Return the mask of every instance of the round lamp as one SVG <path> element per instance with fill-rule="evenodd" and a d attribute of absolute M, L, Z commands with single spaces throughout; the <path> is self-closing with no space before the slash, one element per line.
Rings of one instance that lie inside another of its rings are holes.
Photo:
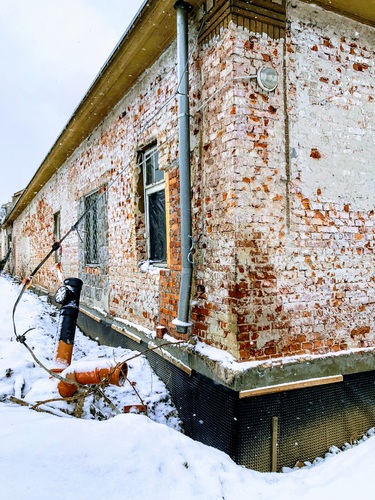
<path fill-rule="evenodd" d="M 264 90 L 268 92 L 275 90 L 277 86 L 278 81 L 278 77 L 276 72 L 273 68 L 269 67 L 263 67 L 258 70 L 257 75 L 257 81 L 260 87 Z"/>

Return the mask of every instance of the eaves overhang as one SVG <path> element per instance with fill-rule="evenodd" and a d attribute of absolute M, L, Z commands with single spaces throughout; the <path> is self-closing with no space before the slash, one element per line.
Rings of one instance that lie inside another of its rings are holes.
<path fill-rule="evenodd" d="M 176 37 L 176 16 L 174 6 L 176 0 L 146 0 L 143 4 L 127 30 L 101 69 L 91 86 L 57 139 L 21 196 L 5 220 L 3 225 L 8 225 L 18 217 L 35 196 L 84 140 L 88 137 L 139 78 L 145 70 L 151 66 Z M 194 0 L 194 5 L 197 9 L 203 4 L 203 0 Z"/>
<path fill-rule="evenodd" d="M 308 3 L 315 4 L 324 8 L 340 14 L 358 21 L 364 24 L 367 24 L 371 26 L 375 26 L 375 0 L 302 0 Z"/>
<path fill-rule="evenodd" d="M 45 158 L 21 196 L 3 223 L 4 226 L 13 223 L 35 196 L 78 147 L 85 140 L 140 77 L 145 70 L 151 66 L 176 37 L 175 0 L 145 0 L 133 21 L 101 69 L 97 76 Z M 375 26 L 375 0 L 304 0 L 370 25 Z M 207 12 L 207 25 L 210 25 L 210 11 L 215 12 L 220 4 L 230 6 L 234 3 L 238 4 L 241 0 L 189 0 L 195 11 Z M 271 4 L 284 3 L 285 0 L 242 0 L 242 4 L 262 3 L 266 9 Z"/>

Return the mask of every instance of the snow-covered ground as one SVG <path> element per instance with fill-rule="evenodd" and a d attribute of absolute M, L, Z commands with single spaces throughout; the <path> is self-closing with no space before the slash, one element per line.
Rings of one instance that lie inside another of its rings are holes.
<path fill-rule="evenodd" d="M 46 411 L 38 412 L 30 407 L 36 403 L 58 398 L 57 381 L 36 363 L 27 349 L 20 343 L 15 341 L 12 322 L 12 309 L 21 287 L 6 276 L 0 275 L 0 498 L 15 500 L 93 500 L 105 498 L 127 499 L 200 500 L 226 500 L 265 499 L 286 500 L 299 499 L 324 500 L 332 499 L 365 500 L 374 498 L 372 476 L 375 464 L 375 439 L 371 437 L 373 430 L 356 446 L 343 451 L 333 447 L 324 459 L 318 459 L 308 466 L 285 473 L 259 473 L 237 465 L 224 453 L 194 441 L 184 435 L 182 426 L 165 385 L 153 372 L 144 356 L 124 349 L 101 346 L 87 338 L 77 329 L 74 348 L 74 360 L 127 360 L 129 367 L 128 380 L 123 387 L 108 386 L 104 391 L 105 398 L 97 394 L 86 396 L 78 412 L 77 405 L 63 401 L 49 401 L 38 407 Z M 16 311 L 17 334 L 32 328 L 26 335 L 27 343 L 37 358 L 50 369 L 54 367 L 58 313 L 54 307 L 30 292 L 25 292 Z M 124 406 L 142 403 L 148 406 L 148 414 L 123 413 Z"/>

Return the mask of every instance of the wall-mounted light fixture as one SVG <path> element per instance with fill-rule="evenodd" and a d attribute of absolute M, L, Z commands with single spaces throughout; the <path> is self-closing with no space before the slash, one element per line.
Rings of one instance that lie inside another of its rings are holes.
<path fill-rule="evenodd" d="M 264 66 L 259 69 L 256 76 L 258 85 L 264 90 L 268 92 L 274 91 L 278 83 L 278 79 L 276 71 L 272 67 Z"/>
<path fill-rule="evenodd" d="M 278 83 L 278 79 L 277 72 L 272 68 L 268 66 L 264 66 L 259 69 L 255 75 L 246 75 L 234 77 L 226 81 L 208 98 L 207 98 L 197 110 L 197 112 L 202 110 L 216 95 L 220 93 L 223 88 L 227 86 L 230 82 L 239 81 L 244 81 L 252 79 L 256 79 L 258 84 L 263 91 L 270 92 L 276 89 Z"/>

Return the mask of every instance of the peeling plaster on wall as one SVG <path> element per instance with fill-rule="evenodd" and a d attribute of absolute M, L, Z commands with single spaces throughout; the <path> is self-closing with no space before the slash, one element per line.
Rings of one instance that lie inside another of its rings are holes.
<path fill-rule="evenodd" d="M 232 23 L 209 43 L 194 49 L 190 71 L 192 149 L 191 153 L 194 262 L 191 317 L 194 335 L 207 344 L 228 352 L 237 360 L 263 360 L 290 356 L 321 355 L 374 346 L 375 324 L 375 212 L 372 205 L 374 125 L 371 119 L 374 69 L 374 29 L 294 0 L 287 8 L 288 28 L 285 40 L 271 40 Z M 78 267 L 80 240 L 75 232 L 64 242 L 62 261 L 66 277 L 81 274 L 87 287 L 82 298 L 94 308 L 152 331 L 157 323 L 172 331 L 171 320 L 176 316 L 180 273 L 179 175 L 177 163 L 177 102 L 171 98 L 176 90 L 176 47 L 173 43 L 49 182 L 14 224 L 17 274 L 26 276 L 48 252 L 53 240 L 53 214 L 60 209 L 62 235 L 76 222 L 82 197 L 112 181 L 125 169 L 108 193 L 108 260 L 102 268 L 90 272 Z M 142 272 L 137 264 L 144 259 L 144 222 L 138 201 L 137 182 L 140 169 L 135 165 L 137 132 L 145 127 L 137 145 L 141 147 L 158 140 L 160 165 L 166 171 L 169 206 L 171 250 L 169 268 Z M 280 76 L 276 92 L 265 94 L 253 80 L 237 80 L 242 75 L 254 75 L 262 64 L 272 65 Z M 36 277 L 35 283 L 54 290 L 58 284 L 52 259 Z M 290 160 L 289 201 L 286 195 L 285 111 L 289 113 Z M 156 110 L 168 101 L 166 107 L 149 123 Z M 287 74 L 285 90 L 282 74 L 285 61 Z M 194 45 L 194 26 L 190 38 Z M 286 227 L 290 210 L 290 228 Z"/>
<path fill-rule="evenodd" d="M 317 7 L 299 2 L 292 2 L 289 12 L 291 44 L 295 46 L 295 51 L 288 54 L 288 79 L 292 89 L 290 106 L 292 147 L 296 157 L 291 160 L 296 174 L 300 176 L 304 186 L 304 193 L 307 198 L 313 198 L 319 188 L 325 200 L 349 202 L 353 209 L 368 210 L 373 208 L 375 203 L 375 171 L 373 157 L 375 141 L 375 28 L 368 27 Z"/>

